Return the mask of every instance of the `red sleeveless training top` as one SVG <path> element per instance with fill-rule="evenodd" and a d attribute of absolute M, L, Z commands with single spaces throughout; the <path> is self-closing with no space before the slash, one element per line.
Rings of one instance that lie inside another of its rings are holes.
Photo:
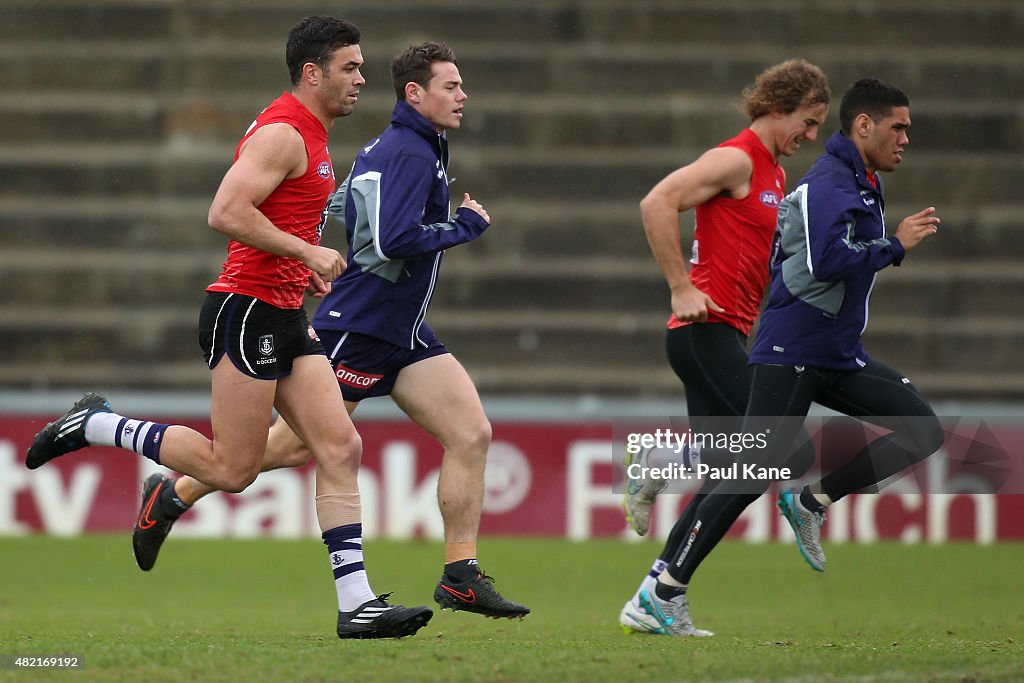
<path fill-rule="evenodd" d="M 769 280 L 769 257 L 777 219 L 778 206 L 784 194 L 785 172 L 754 132 L 748 128 L 717 146 L 740 148 L 751 158 L 753 165 L 749 194 L 741 200 L 719 195 L 695 207 L 695 228 L 689 276 L 694 285 L 707 294 L 725 311 L 721 313 L 708 310 L 708 322 L 725 322 L 748 336 L 758 314 L 762 297 Z M 670 315 L 668 327 L 672 329 L 687 324 Z"/>
<path fill-rule="evenodd" d="M 257 130 L 270 123 L 286 123 L 294 127 L 304 139 L 308 160 L 306 172 L 301 177 L 286 179 L 257 207 L 278 229 L 296 236 L 312 244 L 319 244 L 320 237 L 318 229 L 329 196 L 335 188 L 335 178 L 327 147 L 328 133 L 322 123 L 290 93 L 285 92 L 268 106 L 250 126 L 236 148 L 233 160 L 237 161 L 242 144 Z M 311 271 L 299 260 L 262 251 L 232 240 L 229 244 L 227 257 L 218 280 L 208 287 L 206 291 L 238 293 L 254 297 L 281 309 L 297 309 L 302 307 L 304 291 Z"/>

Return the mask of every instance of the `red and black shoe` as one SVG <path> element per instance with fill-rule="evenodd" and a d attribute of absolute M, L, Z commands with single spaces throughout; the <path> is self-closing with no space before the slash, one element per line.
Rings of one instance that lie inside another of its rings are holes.
<path fill-rule="evenodd" d="M 504 598 L 493 586 L 494 578 L 480 571 L 475 578 L 460 582 L 453 581 L 447 574 L 443 575 L 434 592 L 434 599 L 442 609 L 458 610 L 472 612 L 493 618 L 522 618 L 530 613 L 530 608 Z"/>
<path fill-rule="evenodd" d="M 143 484 L 141 509 L 133 529 L 132 536 L 133 551 L 137 564 L 142 571 L 149 571 L 154 566 L 161 547 L 173 525 L 180 515 L 169 515 L 163 510 L 159 499 L 166 487 L 173 487 L 174 480 L 155 472 L 147 478 Z"/>

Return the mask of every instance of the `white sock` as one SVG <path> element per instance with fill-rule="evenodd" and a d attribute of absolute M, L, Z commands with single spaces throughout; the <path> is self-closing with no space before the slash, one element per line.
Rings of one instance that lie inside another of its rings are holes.
<path fill-rule="evenodd" d="M 324 533 L 324 540 L 327 547 L 334 578 L 340 612 L 351 612 L 361 605 L 376 598 L 368 582 L 368 577 L 364 566 L 361 533 L 361 525 L 354 524 L 336 528 Z"/>
<path fill-rule="evenodd" d="M 118 414 L 110 412 L 101 412 L 93 415 L 85 422 L 85 438 L 90 445 L 97 446 L 113 446 L 115 442 L 115 434 L 118 425 L 124 417 Z"/>
<path fill-rule="evenodd" d="M 358 570 L 335 580 L 336 591 L 340 611 L 349 612 L 361 605 L 376 598 L 368 582 L 368 577 L 365 570 Z M 359 550 L 360 563 L 362 555 Z"/>
<path fill-rule="evenodd" d="M 85 439 L 92 446 L 113 446 L 133 451 L 159 463 L 159 450 L 161 438 L 168 425 L 129 418 L 113 413 L 98 413 L 89 418 L 85 424 Z"/>

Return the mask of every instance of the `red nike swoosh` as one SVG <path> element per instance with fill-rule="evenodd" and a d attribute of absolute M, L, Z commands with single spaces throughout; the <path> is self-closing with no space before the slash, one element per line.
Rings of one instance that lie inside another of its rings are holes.
<path fill-rule="evenodd" d="M 476 596 L 473 590 L 471 588 L 465 593 L 460 592 L 446 585 L 441 584 L 441 587 L 452 596 L 466 603 L 476 603 Z"/>
<path fill-rule="evenodd" d="M 143 509 L 139 517 L 137 524 L 140 529 L 147 530 L 153 527 L 157 522 L 150 519 L 150 513 L 158 495 L 164 483 L 161 481 L 150 496 Z"/>

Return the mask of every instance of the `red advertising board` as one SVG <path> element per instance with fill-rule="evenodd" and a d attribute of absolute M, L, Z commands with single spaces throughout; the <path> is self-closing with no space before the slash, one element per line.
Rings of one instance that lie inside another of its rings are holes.
<path fill-rule="evenodd" d="M 622 496 L 612 490 L 612 427 L 598 422 L 495 422 L 493 444 L 489 456 L 481 534 L 558 536 L 571 538 L 610 537 L 636 538 L 626 527 L 619 505 Z M 156 466 L 131 452 L 112 448 L 92 448 L 56 460 L 33 472 L 24 467 L 24 454 L 33 436 L 52 416 L 0 416 L 0 535 L 43 533 L 62 535 L 129 530 L 138 510 L 139 483 Z M 833 542 L 872 542 L 883 538 L 912 542 L 941 542 L 954 539 L 988 542 L 1024 539 L 1024 494 L 924 494 L 895 485 L 876 495 L 852 495 L 831 508 L 825 535 Z M 366 537 L 419 537 L 442 538 L 442 528 L 435 495 L 442 450 L 432 438 L 407 420 L 356 420 L 365 445 L 360 481 Z M 242 495 L 213 494 L 194 507 L 174 528 L 178 536 L 315 536 L 319 533 L 313 506 L 313 468 L 265 473 Z M 765 495 L 752 505 L 729 533 L 756 543 L 790 536 L 773 505 L 773 496 Z M 666 536 L 687 494 L 661 496 L 652 519 L 652 534 Z M 209 421 L 186 419 L 184 423 L 209 435 Z M 1005 438 L 1020 442 L 1024 427 L 1009 428 Z"/>

